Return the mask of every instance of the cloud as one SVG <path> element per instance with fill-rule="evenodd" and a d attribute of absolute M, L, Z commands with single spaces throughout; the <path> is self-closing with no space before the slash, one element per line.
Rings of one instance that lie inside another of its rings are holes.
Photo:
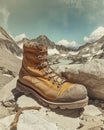
<path fill-rule="evenodd" d="M 84 39 L 85 44 L 86 43 L 90 43 L 95 41 L 99 39 L 103 36 L 104 36 L 104 27 L 101 26 L 99 27 L 92 32 L 89 37 L 85 36 Z"/>
<path fill-rule="evenodd" d="M 59 0 L 62 4 L 66 5 L 67 8 L 72 9 L 73 9 L 74 12 L 77 11 L 76 14 L 80 16 L 83 16 L 85 19 L 86 20 L 90 23 L 93 23 L 100 24 L 104 25 L 104 0 Z"/>
<path fill-rule="evenodd" d="M 15 38 L 15 41 L 20 41 L 24 38 L 28 38 L 27 37 L 24 33 L 16 36 L 15 36 L 14 40 Z"/>
<path fill-rule="evenodd" d="M 72 47 L 73 48 L 74 47 L 78 47 L 78 44 L 74 41 L 70 42 L 64 39 L 62 40 L 57 43 L 58 45 L 62 45 L 66 47 Z"/>
<path fill-rule="evenodd" d="M 0 7 L 0 25 L 6 28 L 8 28 L 8 19 L 10 15 L 10 13 L 7 9 L 6 7 Z"/>
<path fill-rule="evenodd" d="M 65 4 L 70 8 L 81 8 L 82 6 L 82 0 L 58 0 L 61 2 Z"/>

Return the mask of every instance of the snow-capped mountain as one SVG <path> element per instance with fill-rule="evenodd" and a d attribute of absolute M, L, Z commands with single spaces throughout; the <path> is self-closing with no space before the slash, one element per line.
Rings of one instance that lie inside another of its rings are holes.
<path fill-rule="evenodd" d="M 44 45 L 47 46 L 48 50 L 49 48 L 48 53 L 50 49 L 50 54 L 57 54 L 61 52 L 61 53 L 65 53 L 73 49 L 71 49 L 71 48 L 63 46 L 64 45 L 58 45 L 54 43 L 56 42 L 51 41 L 48 37 L 44 35 L 41 35 L 35 39 L 30 40 L 26 38 L 23 38 L 21 41 L 17 42 L 17 45 L 21 48 L 23 48 L 23 43 L 27 41 L 28 42 L 36 42 Z"/>
<path fill-rule="evenodd" d="M 82 57 L 86 57 L 86 55 L 92 56 L 95 57 L 99 57 L 99 59 L 101 55 L 104 51 L 104 36 L 102 37 L 98 40 L 92 43 L 88 43 L 78 48 L 80 49 L 77 50 L 81 50 L 80 51 L 79 55 L 82 55 Z"/>
<path fill-rule="evenodd" d="M 18 56 L 20 56 L 22 52 L 22 51 L 17 45 L 17 44 L 7 32 L 1 27 L 0 28 L 0 48 L 9 52 Z"/>
<path fill-rule="evenodd" d="M 58 45 L 54 43 L 56 42 L 51 41 L 48 37 L 44 35 L 40 35 L 40 36 L 33 40 L 34 41 L 35 41 L 42 44 L 46 45 L 48 48 L 49 49 L 55 49 L 60 52 L 63 53 L 67 52 L 73 49 L 71 49 L 71 48 L 63 46 L 64 45 Z"/>
<path fill-rule="evenodd" d="M 87 43 L 84 45 L 79 47 L 77 51 L 79 53 L 77 55 L 73 57 L 74 61 L 78 61 L 79 59 L 80 62 L 84 62 L 89 61 L 96 58 L 101 59 L 103 59 L 104 57 L 104 36 L 103 36 L 98 40 L 96 41 L 91 43 Z"/>
<path fill-rule="evenodd" d="M 32 39 L 32 41 L 35 41 L 46 46 L 50 49 L 52 49 L 56 47 L 55 43 L 53 42 L 49 39 L 48 38 L 48 37 L 44 35 L 41 35 L 35 39 Z"/>

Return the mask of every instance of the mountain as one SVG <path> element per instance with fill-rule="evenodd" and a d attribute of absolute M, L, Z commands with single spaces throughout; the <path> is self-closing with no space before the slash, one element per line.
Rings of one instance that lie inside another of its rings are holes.
<path fill-rule="evenodd" d="M 0 48 L 1 48 L 15 55 L 20 56 L 22 54 L 22 50 L 18 47 L 16 42 L 12 39 L 10 35 L 8 35 L 8 34 L 1 26 L 0 28 Z"/>
<path fill-rule="evenodd" d="M 62 45 L 58 45 L 53 42 L 54 41 L 49 40 L 47 36 L 43 35 L 41 35 L 35 39 L 31 40 L 34 41 L 35 41 L 42 44 L 46 45 L 48 48 L 49 49 L 56 49 L 60 52 L 64 52 L 72 50 L 71 48 L 68 48 Z"/>
<path fill-rule="evenodd" d="M 80 62 L 84 62 L 89 61 L 93 59 L 104 59 L 104 37 L 103 35 L 100 39 L 94 42 L 90 43 L 86 43 L 85 45 L 81 46 L 77 49 L 78 54 L 77 55 L 73 57 L 74 61 L 78 61 L 79 59 Z"/>
<path fill-rule="evenodd" d="M 9 35 L 1 26 L 0 29 L 0 88 L 2 87 L 16 76 L 17 76 L 21 65 L 21 60 L 17 57 L 20 56 L 22 54 L 22 50 L 18 47 L 16 43 Z"/>
<path fill-rule="evenodd" d="M 1 26 L 0 29 L 0 39 L 4 40 L 13 41 L 13 40 L 8 34 Z"/>
<path fill-rule="evenodd" d="M 71 50 L 74 50 L 68 47 L 62 46 L 64 45 L 58 45 L 54 43 L 56 42 L 51 41 L 48 37 L 44 35 L 41 35 L 35 39 L 30 40 L 26 38 L 24 38 L 20 41 L 17 42 L 17 45 L 21 48 L 23 48 L 23 43 L 27 41 L 28 42 L 36 42 L 44 45 L 49 49 L 55 49 L 53 50 L 58 51 L 64 53 L 65 53 Z"/>
<path fill-rule="evenodd" d="M 51 48 L 52 49 L 56 47 L 55 43 L 48 39 L 48 37 L 44 35 L 41 35 L 35 39 L 32 39 L 32 41 L 35 41 L 39 43 L 43 44 L 49 48 L 50 49 Z"/>

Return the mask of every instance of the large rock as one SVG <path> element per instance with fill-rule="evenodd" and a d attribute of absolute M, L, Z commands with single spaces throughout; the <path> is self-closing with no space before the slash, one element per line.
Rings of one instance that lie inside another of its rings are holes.
<path fill-rule="evenodd" d="M 17 101 L 18 106 L 20 107 L 35 106 L 39 106 L 42 108 L 37 112 L 41 115 L 41 119 L 43 118 L 47 120 L 52 123 L 57 124 L 58 130 L 76 130 L 79 126 L 80 120 L 79 115 L 80 117 L 80 113 L 79 110 L 66 110 L 68 109 L 64 110 L 58 109 L 50 110 L 50 109 L 43 106 L 37 102 L 37 101 L 30 97 L 28 97 L 24 95 L 20 97 L 19 97 Z"/>
<path fill-rule="evenodd" d="M 62 72 L 62 74 L 67 80 L 71 82 L 78 83 L 85 85 L 88 91 L 89 96 L 95 98 L 99 99 L 103 99 L 104 101 L 104 60 L 102 59 L 98 59 L 85 63 L 87 64 L 76 64 L 70 65 L 60 66 L 58 70 L 56 71 L 58 72 Z"/>
<path fill-rule="evenodd" d="M 1 88 L 9 82 L 15 77 L 18 75 L 21 65 L 21 60 L 7 50 L 5 50 L 5 49 L 0 47 L 0 88 Z"/>
<path fill-rule="evenodd" d="M 92 105 L 88 105 L 86 106 L 85 106 L 83 114 L 86 116 L 98 116 L 102 114 L 102 113 L 96 106 Z"/>
<path fill-rule="evenodd" d="M 18 75 L 17 77 L 12 80 L 12 81 L 7 84 L 2 88 L 0 90 L 0 103 L 2 101 L 6 102 L 4 101 L 14 100 L 16 97 L 17 94 L 18 96 L 19 92 L 15 90 L 16 86 L 16 81 L 17 83 Z"/>
<path fill-rule="evenodd" d="M 20 115 L 18 124 L 17 125 L 17 130 L 58 130 L 56 124 L 50 122 L 42 118 L 42 116 L 37 112 L 39 111 L 34 110 L 30 110 L 28 111 L 24 111 L 23 114 Z M 1 130 L 6 130 L 7 127 L 8 129 L 9 130 L 10 130 L 9 127 L 14 118 L 14 115 L 10 116 L 9 116 L 5 118 L 1 119 L 0 120 L 0 124 L 2 124 L 1 128 L 3 129 Z"/>

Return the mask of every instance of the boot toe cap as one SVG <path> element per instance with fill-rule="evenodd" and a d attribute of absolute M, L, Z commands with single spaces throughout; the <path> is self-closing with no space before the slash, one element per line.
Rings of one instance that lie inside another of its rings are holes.
<path fill-rule="evenodd" d="M 79 84 L 74 84 L 72 87 L 67 89 L 63 94 L 58 97 L 58 100 L 60 101 L 67 102 L 65 101 L 69 102 L 72 102 L 81 100 L 86 98 L 87 96 L 87 90 L 83 85 Z"/>

